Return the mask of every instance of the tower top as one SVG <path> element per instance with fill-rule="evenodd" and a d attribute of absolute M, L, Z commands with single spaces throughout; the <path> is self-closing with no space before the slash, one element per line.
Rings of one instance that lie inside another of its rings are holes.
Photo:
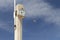
<path fill-rule="evenodd" d="M 21 4 L 17 4 L 16 7 L 16 9 L 20 10 L 24 10 L 24 6 Z"/>
<path fill-rule="evenodd" d="M 20 19 L 24 18 L 25 14 L 24 6 L 21 4 L 17 4 L 15 10 L 15 12 L 19 19 Z"/>

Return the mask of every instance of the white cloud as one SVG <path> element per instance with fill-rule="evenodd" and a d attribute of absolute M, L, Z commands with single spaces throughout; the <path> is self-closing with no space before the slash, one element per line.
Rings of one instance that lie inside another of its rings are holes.
<path fill-rule="evenodd" d="M 52 22 L 58 24 L 60 24 L 60 9 L 53 9 L 52 6 L 51 6 L 47 3 L 43 2 L 43 0 L 24 0 L 24 4 L 26 12 L 26 17 L 33 17 L 40 16 L 38 17 L 43 16 L 45 16 L 45 21 L 48 22 Z"/>

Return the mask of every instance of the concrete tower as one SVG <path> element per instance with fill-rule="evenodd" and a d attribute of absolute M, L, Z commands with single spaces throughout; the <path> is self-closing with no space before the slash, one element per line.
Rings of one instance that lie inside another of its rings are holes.
<path fill-rule="evenodd" d="M 22 4 L 17 4 L 16 6 L 16 1 L 14 1 L 14 40 L 22 40 L 22 20 L 24 17 L 25 13 L 24 8 Z"/>

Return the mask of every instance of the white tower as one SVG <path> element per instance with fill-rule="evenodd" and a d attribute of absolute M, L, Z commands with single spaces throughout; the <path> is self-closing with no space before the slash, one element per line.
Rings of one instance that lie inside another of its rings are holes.
<path fill-rule="evenodd" d="M 24 8 L 22 4 L 17 4 L 16 6 L 16 1 L 14 0 L 14 40 L 22 40 L 22 20 L 24 17 L 25 13 Z"/>

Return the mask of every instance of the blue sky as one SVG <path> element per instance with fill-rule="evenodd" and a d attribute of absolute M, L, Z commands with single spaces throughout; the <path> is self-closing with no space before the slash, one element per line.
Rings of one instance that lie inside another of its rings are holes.
<path fill-rule="evenodd" d="M 60 40 L 60 7 L 59 3 L 60 5 L 60 0 L 17 0 L 17 3 L 20 3 L 24 5 L 26 14 L 25 13 L 25 18 L 23 20 L 23 38 L 21 39 L 26 40 Z M 0 0 L 0 40 L 14 40 L 14 32 L 13 27 L 14 29 L 13 24 L 13 0 Z"/>

